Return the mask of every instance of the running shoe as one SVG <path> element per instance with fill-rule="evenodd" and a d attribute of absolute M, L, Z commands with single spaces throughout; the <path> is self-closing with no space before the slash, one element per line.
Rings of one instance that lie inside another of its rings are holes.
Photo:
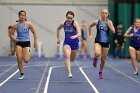
<path fill-rule="evenodd" d="M 70 78 L 72 78 L 73 77 L 71 73 L 67 76 Z"/>
<path fill-rule="evenodd" d="M 102 79 L 103 79 L 103 77 L 102 72 L 99 72 L 99 78 Z"/>
<path fill-rule="evenodd" d="M 19 75 L 21 76 L 17 79 L 22 80 L 24 79 L 24 75 Z"/>
<path fill-rule="evenodd" d="M 134 71 L 133 75 L 138 75 L 138 70 L 137 70 L 135 71 Z"/>

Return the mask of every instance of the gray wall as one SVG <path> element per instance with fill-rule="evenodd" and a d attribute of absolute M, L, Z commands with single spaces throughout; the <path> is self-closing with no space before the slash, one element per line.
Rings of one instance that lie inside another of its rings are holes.
<path fill-rule="evenodd" d="M 57 49 L 56 38 L 56 29 L 59 24 L 65 20 L 65 15 L 68 10 L 70 10 L 74 11 L 75 15 L 75 21 L 76 19 L 79 23 L 80 25 L 81 20 L 86 20 L 87 25 L 89 25 L 90 22 L 95 20 L 99 18 L 100 14 L 100 10 L 104 8 L 108 8 L 106 4 L 99 4 L 101 5 L 93 4 L 80 4 L 76 5 L 66 4 L 10 4 L 6 3 L 8 4 L 0 4 L 0 56 L 6 56 L 10 53 L 9 46 L 9 38 L 7 32 L 7 27 L 15 22 L 18 18 L 18 12 L 22 9 L 26 11 L 27 13 L 27 20 L 31 22 L 34 26 L 36 29 L 38 37 L 38 41 L 41 41 L 43 44 L 43 50 L 46 56 L 49 57 L 54 57 L 56 53 Z M 93 41 L 95 40 L 89 41 L 88 39 L 88 49 L 91 56 L 93 56 Z M 33 44 L 33 40 L 32 33 L 30 33 L 31 37 L 31 44 Z M 62 29 L 61 34 L 62 34 L 62 38 L 64 38 L 64 34 Z M 32 46 L 31 51 L 33 55 L 34 51 L 34 49 Z M 95 37 L 96 32 L 95 27 L 93 30 Z"/>

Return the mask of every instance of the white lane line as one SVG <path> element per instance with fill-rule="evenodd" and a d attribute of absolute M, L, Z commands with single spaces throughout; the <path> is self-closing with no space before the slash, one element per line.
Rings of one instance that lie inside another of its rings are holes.
<path fill-rule="evenodd" d="M 41 86 L 42 82 L 47 71 L 48 66 L 49 62 L 47 62 L 47 63 L 44 70 L 43 74 L 39 83 L 35 92 L 35 93 L 39 93 L 39 90 Z"/>
<path fill-rule="evenodd" d="M 51 67 L 50 68 L 48 74 L 47 80 L 45 86 L 44 92 L 42 93 L 47 93 L 48 91 L 48 87 L 50 78 L 52 71 L 53 68 L 62 67 L 64 66 L 53 66 Z"/>
<path fill-rule="evenodd" d="M 5 66 L 12 66 L 16 64 L 0 64 L 0 67 Z"/>
<path fill-rule="evenodd" d="M 79 67 L 79 68 L 81 72 L 84 76 L 92 88 L 95 92 L 96 93 L 100 93 L 91 81 L 83 70 L 83 68 L 86 68 L 86 66 L 82 67 Z M 90 67 L 89 65 L 88 67 Z"/>
<path fill-rule="evenodd" d="M 106 65 L 115 71 L 123 75 L 129 79 L 135 82 L 136 83 L 140 84 L 140 82 L 138 81 L 126 74 L 121 71 L 110 65 Z"/>
<path fill-rule="evenodd" d="M 9 71 L 16 66 L 16 64 L 7 69 L 2 73 L 1 72 L 0 77 Z"/>
<path fill-rule="evenodd" d="M 4 84 L 10 79 L 18 72 L 20 71 L 18 70 L 15 71 L 15 72 L 6 79 L 1 83 L 0 82 L 0 87 Z"/>

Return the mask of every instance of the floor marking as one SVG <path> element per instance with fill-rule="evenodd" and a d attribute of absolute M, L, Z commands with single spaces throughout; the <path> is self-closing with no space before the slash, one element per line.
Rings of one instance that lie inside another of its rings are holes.
<path fill-rule="evenodd" d="M 133 81 L 139 84 L 140 84 L 140 82 L 134 79 L 128 75 L 122 72 L 114 67 L 110 65 L 107 65 L 108 67 L 121 74 Z"/>
<path fill-rule="evenodd" d="M 53 66 L 51 67 L 50 68 L 48 74 L 47 80 L 45 86 L 44 92 L 42 93 L 47 93 L 48 91 L 48 87 L 50 78 L 52 71 L 53 68 L 63 67 L 65 66 Z"/>
<path fill-rule="evenodd" d="M 84 76 L 92 88 L 95 92 L 96 93 L 100 93 L 91 81 L 88 77 L 83 70 L 83 67 L 79 67 L 79 68 L 81 72 Z M 85 69 L 85 66 L 84 67 Z"/>
<path fill-rule="evenodd" d="M 6 79 L 1 83 L 0 82 L 0 87 L 4 84 L 10 79 L 18 72 L 20 71 L 18 70 L 15 71 L 15 72 Z"/>
<path fill-rule="evenodd" d="M 84 76 L 94 91 L 96 93 L 100 93 L 91 81 L 86 74 L 83 69 L 84 68 L 88 68 L 93 66 L 83 66 L 79 67 L 81 66 L 76 62 L 75 61 L 76 66 L 80 69 L 81 72 Z"/>
<path fill-rule="evenodd" d="M 48 61 L 47 63 L 44 70 L 43 74 L 40 81 L 36 90 L 35 93 L 39 93 L 39 90 L 40 88 L 45 75 L 46 74 L 49 63 Z"/>
<path fill-rule="evenodd" d="M 16 64 L 12 66 L 6 70 L 2 73 L 1 72 L 0 77 L 9 71 L 16 66 Z"/>

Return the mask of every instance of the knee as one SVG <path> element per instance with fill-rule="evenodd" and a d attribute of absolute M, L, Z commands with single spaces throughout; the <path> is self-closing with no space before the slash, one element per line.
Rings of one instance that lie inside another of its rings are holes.
<path fill-rule="evenodd" d="M 70 56 L 66 56 L 66 60 L 70 60 Z"/>
<path fill-rule="evenodd" d="M 20 62 L 23 58 L 22 56 L 17 56 L 17 58 Z"/>
<path fill-rule="evenodd" d="M 100 57 L 101 54 L 98 52 L 99 53 L 95 53 L 95 57 Z"/>
<path fill-rule="evenodd" d="M 29 63 L 29 60 L 24 60 L 25 63 Z"/>
<path fill-rule="evenodd" d="M 28 58 L 24 59 L 25 64 L 26 63 L 29 63 L 30 59 L 31 58 Z"/>

